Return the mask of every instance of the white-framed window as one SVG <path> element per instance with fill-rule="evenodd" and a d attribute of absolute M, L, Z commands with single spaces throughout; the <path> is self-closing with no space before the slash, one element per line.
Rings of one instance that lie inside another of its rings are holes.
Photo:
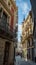
<path fill-rule="evenodd" d="M 10 10 L 11 8 L 11 4 L 10 0 L 8 2 L 8 6 Z"/>

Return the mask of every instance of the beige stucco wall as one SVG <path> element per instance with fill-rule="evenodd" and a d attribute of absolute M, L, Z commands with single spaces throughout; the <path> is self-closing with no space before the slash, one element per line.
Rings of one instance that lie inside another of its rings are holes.
<path fill-rule="evenodd" d="M 27 40 L 22 44 L 23 46 L 23 52 L 24 58 L 26 61 L 27 57 Z"/>
<path fill-rule="evenodd" d="M 4 55 L 5 44 L 6 40 L 7 42 L 8 40 L 0 38 L 0 65 L 3 65 L 3 61 Z M 9 56 L 9 61 L 8 59 L 9 64 L 13 61 L 14 53 L 14 45 L 10 40 L 9 43 L 10 41 L 10 45 Z"/>
<path fill-rule="evenodd" d="M 14 10 L 14 22 L 13 27 L 15 30 L 15 27 L 18 22 L 18 8 L 15 12 Z"/>
<path fill-rule="evenodd" d="M 9 53 L 9 61 L 8 59 L 9 64 L 12 63 L 13 63 L 14 53 L 14 44 L 15 43 L 11 42 Z"/>
<path fill-rule="evenodd" d="M 3 63 L 3 61 L 4 53 L 5 43 L 4 39 L 1 39 L 0 37 L 0 65 L 4 64 Z"/>

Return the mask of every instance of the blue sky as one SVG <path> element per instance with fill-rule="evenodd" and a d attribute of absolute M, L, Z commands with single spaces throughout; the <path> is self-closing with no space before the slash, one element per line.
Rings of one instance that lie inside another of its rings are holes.
<path fill-rule="evenodd" d="M 20 38 L 22 30 L 22 24 L 24 17 L 26 19 L 28 14 L 31 9 L 31 7 L 30 0 L 16 0 L 16 4 L 18 7 L 18 40 L 20 43 L 20 39 L 22 38 Z"/>

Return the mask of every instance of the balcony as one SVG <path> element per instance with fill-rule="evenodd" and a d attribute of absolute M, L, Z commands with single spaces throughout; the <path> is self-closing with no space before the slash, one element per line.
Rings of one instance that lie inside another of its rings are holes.
<path fill-rule="evenodd" d="M 0 22 L 0 37 L 3 37 L 1 38 L 7 39 L 12 41 L 12 39 L 13 39 L 15 34 L 14 33 L 11 28 L 11 30 L 8 28 L 10 27 L 8 23 L 7 24 L 5 19 L 5 21 L 1 19 Z"/>

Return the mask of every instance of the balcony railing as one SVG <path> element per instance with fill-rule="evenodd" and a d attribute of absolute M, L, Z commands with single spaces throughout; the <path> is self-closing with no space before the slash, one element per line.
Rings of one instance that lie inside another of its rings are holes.
<path fill-rule="evenodd" d="M 5 19 L 5 21 L 1 19 L 0 20 L 0 36 L 1 36 L 8 39 L 13 39 L 14 37 L 14 33 L 11 28 L 11 30 L 8 28 L 10 27 L 8 23 L 7 24 Z"/>

